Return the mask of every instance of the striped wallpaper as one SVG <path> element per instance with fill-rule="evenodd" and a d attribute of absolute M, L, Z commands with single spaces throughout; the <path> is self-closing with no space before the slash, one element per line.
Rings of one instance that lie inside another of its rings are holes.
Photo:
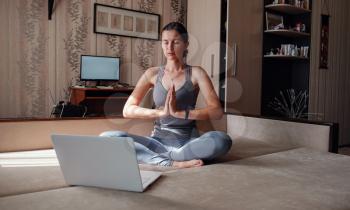
<path fill-rule="evenodd" d="M 350 1 L 346 0 L 313 0 L 312 26 L 313 24 L 312 35 L 311 64 L 310 77 L 310 91 L 309 112 L 318 114 L 313 119 L 318 119 L 326 121 L 335 122 L 339 122 L 340 134 L 339 132 L 340 145 L 350 145 L 350 71 L 350 11 Z M 321 14 L 330 14 L 329 50 L 328 69 L 319 69 L 320 33 Z"/>

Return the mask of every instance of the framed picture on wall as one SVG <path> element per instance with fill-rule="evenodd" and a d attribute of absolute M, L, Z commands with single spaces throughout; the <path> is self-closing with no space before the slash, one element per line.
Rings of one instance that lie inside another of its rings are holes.
<path fill-rule="evenodd" d="M 160 14 L 149 13 L 128 9 L 95 3 L 94 6 L 94 33 L 113 35 L 123 36 L 130 37 L 142 38 L 146 39 L 159 40 L 160 22 Z"/>
<path fill-rule="evenodd" d="M 329 15 L 321 15 L 321 25 L 320 40 L 320 44 L 319 63 L 319 68 L 322 69 L 328 69 L 328 51 L 329 33 Z"/>

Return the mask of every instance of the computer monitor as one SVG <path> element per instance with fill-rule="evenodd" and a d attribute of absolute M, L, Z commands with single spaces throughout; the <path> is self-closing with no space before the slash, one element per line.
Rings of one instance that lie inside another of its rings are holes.
<path fill-rule="evenodd" d="M 119 81 L 120 77 L 120 57 L 99 56 L 85 55 L 81 55 L 80 72 L 80 80 L 85 81 Z"/>

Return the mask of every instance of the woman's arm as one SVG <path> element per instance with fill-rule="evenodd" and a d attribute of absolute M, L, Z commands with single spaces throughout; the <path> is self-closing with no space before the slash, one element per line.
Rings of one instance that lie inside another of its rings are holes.
<path fill-rule="evenodd" d="M 139 105 L 144 97 L 148 91 L 153 85 L 152 81 L 151 81 L 157 73 L 157 70 L 154 68 L 153 68 L 146 70 L 146 71 L 141 77 L 137 83 L 137 84 L 134 90 L 126 102 L 123 109 L 123 116 L 127 118 L 137 118 L 152 119 L 161 117 L 169 115 L 168 106 L 164 107 L 165 108 L 161 110 L 157 109 L 151 109 L 140 107 Z M 169 98 L 168 96 L 167 99 Z M 169 103 L 164 103 L 167 104 Z"/>
<path fill-rule="evenodd" d="M 192 76 L 194 80 L 198 83 L 200 90 L 204 97 L 205 101 L 207 105 L 205 108 L 190 110 L 188 117 L 188 119 L 197 120 L 217 119 L 221 119 L 223 112 L 219 99 L 215 91 L 212 83 L 205 70 L 200 67 L 192 67 Z M 175 91 L 173 88 L 171 92 L 170 107 L 169 105 L 171 115 L 175 117 L 184 119 L 186 115 L 186 110 L 174 110 L 174 99 Z"/>

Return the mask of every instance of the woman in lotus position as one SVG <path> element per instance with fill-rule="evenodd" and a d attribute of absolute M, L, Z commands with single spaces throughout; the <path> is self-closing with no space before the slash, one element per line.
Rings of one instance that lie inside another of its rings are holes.
<path fill-rule="evenodd" d="M 139 163 L 153 164 L 164 166 L 171 166 L 181 168 L 203 166 L 203 160 L 210 160 L 227 153 L 231 147 L 232 142 L 229 136 L 223 132 L 217 131 L 211 131 L 199 136 L 196 126 L 196 120 L 219 119 L 222 117 L 223 113 L 219 100 L 215 92 L 212 84 L 205 70 L 200 67 L 186 65 L 185 60 L 189 43 L 187 30 L 181 23 L 173 22 L 166 25 L 162 30 L 162 37 L 161 42 L 163 52 L 166 58 L 166 65 L 159 67 L 154 67 L 147 69 L 138 82 L 133 92 L 127 101 L 122 112 L 125 118 L 134 118 L 155 119 L 154 129 L 150 137 L 139 136 L 120 131 L 108 131 L 101 134 L 101 136 L 118 137 L 130 137 L 134 139 L 137 158 Z M 156 109 L 151 109 L 145 108 L 138 106 L 148 91 L 153 86 L 153 98 Z M 200 109 L 194 109 L 199 91 L 203 94 L 207 107 Z"/>

